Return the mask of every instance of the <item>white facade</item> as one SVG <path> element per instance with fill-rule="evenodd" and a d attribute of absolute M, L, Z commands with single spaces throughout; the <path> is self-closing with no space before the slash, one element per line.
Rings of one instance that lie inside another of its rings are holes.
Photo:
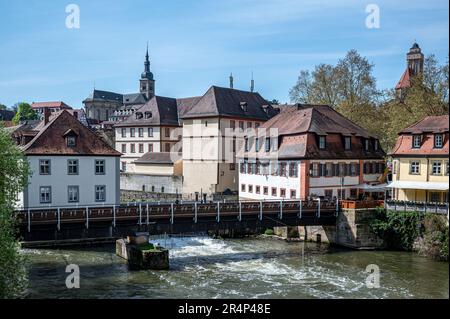
<path fill-rule="evenodd" d="M 115 205 L 120 203 L 120 191 L 119 160 L 119 156 L 42 156 L 27 156 L 32 174 L 29 178 L 29 183 L 22 194 L 19 197 L 19 208 L 60 207 L 74 206 Z M 41 168 L 42 163 L 49 164 L 49 174 L 42 174 Z M 78 162 L 71 162 L 72 167 L 77 165 L 76 173 L 69 175 L 69 160 Z M 96 162 L 99 167 L 98 170 L 101 172 L 96 173 Z M 72 197 L 69 201 L 69 191 Z M 100 167 L 103 166 L 103 171 Z M 47 195 L 48 190 L 50 194 Z"/>

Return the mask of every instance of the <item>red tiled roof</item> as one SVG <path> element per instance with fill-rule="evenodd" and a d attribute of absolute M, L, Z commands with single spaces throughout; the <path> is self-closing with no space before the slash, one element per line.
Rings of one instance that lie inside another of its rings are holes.
<path fill-rule="evenodd" d="M 31 104 L 32 108 L 58 108 L 67 109 L 71 109 L 73 108 L 61 101 L 52 101 L 50 102 L 36 102 Z"/>
<path fill-rule="evenodd" d="M 411 86 L 410 79 L 410 75 L 409 68 L 406 68 L 406 69 L 400 79 L 395 88 L 396 90 L 399 89 L 408 88 Z"/>
<path fill-rule="evenodd" d="M 67 111 L 65 110 L 59 112 L 46 124 L 42 120 L 33 130 L 38 132 L 36 136 L 22 148 L 26 155 L 63 155 L 96 156 L 121 156 L 121 153 L 112 148 L 92 131 L 86 127 L 78 120 Z M 64 135 L 70 128 L 77 136 L 76 147 L 67 147 Z"/>

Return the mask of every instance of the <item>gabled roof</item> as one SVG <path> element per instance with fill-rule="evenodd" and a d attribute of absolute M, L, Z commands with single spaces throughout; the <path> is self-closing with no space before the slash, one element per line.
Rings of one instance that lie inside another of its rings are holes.
<path fill-rule="evenodd" d="M 34 109 L 39 108 L 53 108 L 68 109 L 72 109 L 72 107 L 61 101 L 52 101 L 50 102 L 36 102 L 32 103 L 31 107 Z"/>
<path fill-rule="evenodd" d="M 443 115 L 441 116 L 428 116 L 402 130 L 399 134 L 420 134 L 426 132 L 438 133 L 443 132 L 449 132 L 449 115 Z"/>
<path fill-rule="evenodd" d="M 218 116 L 245 118 L 263 120 L 269 119 L 277 113 L 270 105 L 270 103 L 263 98 L 257 93 L 227 88 L 212 86 L 183 116 L 183 118 L 192 118 Z M 263 108 L 266 104 L 268 107 L 268 112 L 266 113 Z M 247 103 L 245 109 L 241 106 L 243 103 Z"/>
<path fill-rule="evenodd" d="M 134 161 L 134 163 L 141 164 L 173 164 L 177 161 L 181 159 L 181 154 L 173 152 L 148 152 L 138 159 Z"/>
<path fill-rule="evenodd" d="M 396 90 L 401 89 L 408 88 L 411 86 L 410 77 L 410 73 L 409 68 L 406 68 L 395 88 Z"/>
<path fill-rule="evenodd" d="M 143 104 L 147 102 L 147 98 L 141 93 L 120 94 L 118 93 L 108 91 L 98 90 L 94 89 L 92 93 L 82 102 L 97 101 L 107 101 L 111 102 L 111 101 L 126 105 Z"/>
<path fill-rule="evenodd" d="M 42 120 L 33 130 L 38 131 L 37 135 L 27 144 L 22 148 L 26 155 L 55 155 L 100 156 L 121 156 L 121 153 L 112 148 L 92 131 L 86 127 L 67 111 L 65 109 L 54 116 L 47 124 Z M 77 134 L 77 141 L 75 147 L 68 147 L 64 136 L 69 130 Z"/>
<path fill-rule="evenodd" d="M 147 101 L 146 97 L 143 94 L 139 93 L 133 93 L 131 94 L 124 94 L 123 97 L 123 104 L 127 105 L 132 104 L 145 104 Z"/>

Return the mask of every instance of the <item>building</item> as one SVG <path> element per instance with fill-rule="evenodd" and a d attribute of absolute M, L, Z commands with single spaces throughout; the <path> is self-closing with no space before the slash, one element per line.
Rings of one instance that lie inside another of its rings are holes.
<path fill-rule="evenodd" d="M 293 106 L 284 106 L 279 114 L 261 125 L 254 136 L 245 140 L 244 150 L 238 154 L 239 162 L 239 198 L 264 200 L 277 199 L 305 199 L 309 197 L 334 198 L 346 199 L 359 197 L 360 190 L 377 183 L 384 170 L 384 152 L 381 148 L 377 138 L 365 130 L 344 117 L 327 105 L 310 105 L 298 104 Z"/>
<path fill-rule="evenodd" d="M 423 72 L 424 60 L 424 56 L 418 44 L 414 43 L 410 49 L 406 56 L 407 66 L 405 70 L 400 79 L 395 87 L 396 92 L 398 97 L 402 98 L 405 96 L 407 89 L 411 87 L 411 82 L 415 76 L 419 75 Z"/>
<path fill-rule="evenodd" d="M 148 102 L 132 115 L 122 122 L 117 123 L 114 127 L 115 129 L 115 136 L 116 150 L 122 153 L 121 164 L 121 172 L 136 172 L 134 162 L 140 158 L 146 153 L 161 152 L 167 153 L 181 151 L 181 133 L 182 135 L 180 115 L 194 101 L 198 98 L 177 99 L 158 96 L 154 96 Z"/>
<path fill-rule="evenodd" d="M 25 209 L 29 208 L 75 206 L 112 205 L 120 204 L 119 169 L 120 153 L 110 147 L 94 133 L 82 124 L 65 109 L 50 116 L 50 110 L 46 110 L 42 121 L 30 121 L 12 129 L 12 136 L 23 151 L 30 165 L 31 173 L 29 183 L 19 198 L 18 206 Z"/>
<path fill-rule="evenodd" d="M 139 85 L 140 89 L 139 93 L 124 94 L 94 89 L 92 93 L 83 101 L 88 119 L 95 119 L 101 121 L 122 121 L 142 106 L 155 95 L 155 82 L 153 74 L 150 70 L 150 64 L 148 52 L 148 46 L 144 64 L 144 69 L 139 80 Z"/>
<path fill-rule="evenodd" d="M 42 118 L 46 109 L 50 110 L 51 113 L 58 112 L 62 110 L 70 110 L 73 108 L 72 107 L 61 101 L 52 101 L 48 102 L 33 102 L 31 105 L 32 109 L 39 113 L 39 114 Z"/>
<path fill-rule="evenodd" d="M 395 146 L 391 153 L 393 160 L 393 174 L 392 183 L 388 185 L 393 191 L 393 199 L 409 201 L 434 202 L 448 202 L 449 196 L 449 115 L 441 116 L 429 116 L 406 128 L 400 132 Z"/>
<path fill-rule="evenodd" d="M 236 150 L 243 144 L 243 137 L 278 113 L 268 102 L 257 93 L 227 88 L 212 86 L 205 94 L 196 100 L 191 100 L 192 104 L 183 111 L 181 116 L 183 128 L 182 141 L 183 167 L 183 195 L 210 194 L 238 191 L 238 174 L 235 161 Z"/>

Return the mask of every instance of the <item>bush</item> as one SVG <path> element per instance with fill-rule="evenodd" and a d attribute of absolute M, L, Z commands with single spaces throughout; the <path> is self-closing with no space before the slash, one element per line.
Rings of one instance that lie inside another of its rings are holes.
<path fill-rule="evenodd" d="M 266 235 L 274 235 L 274 233 L 273 229 L 266 229 L 264 233 Z"/>
<path fill-rule="evenodd" d="M 153 244 L 149 243 L 145 243 L 138 246 L 138 248 L 142 251 L 150 250 L 154 250 L 155 248 L 155 246 Z"/>
<path fill-rule="evenodd" d="M 293 227 L 295 228 L 290 229 L 288 234 L 288 238 L 299 238 L 299 233 L 297 227 Z"/>

